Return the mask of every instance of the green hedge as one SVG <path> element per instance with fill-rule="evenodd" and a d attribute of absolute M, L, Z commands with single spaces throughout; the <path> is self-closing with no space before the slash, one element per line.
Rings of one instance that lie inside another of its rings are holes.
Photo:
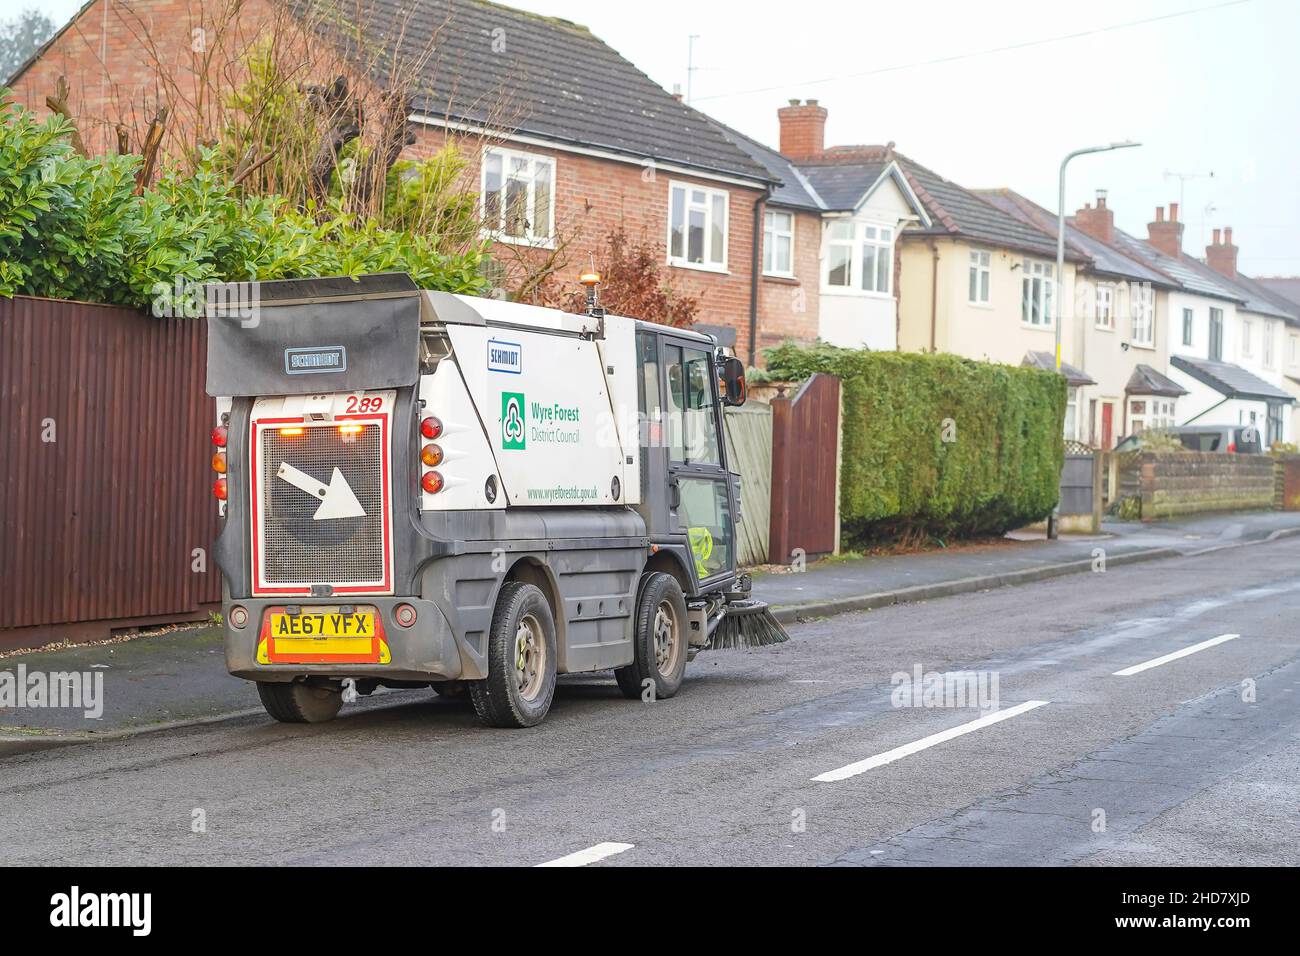
<path fill-rule="evenodd" d="M 1062 433 L 1066 396 L 1065 380 L 1056 373 L 969 360 L 957 356 L 841 349 L 821 344 L 806 349 L 789 343 L 765 352 L 769 371 L 780 377 L 799 380 L 819 370 L 841 378 L 844 409 L 841 520 L 846 543 L 856 546 L 921 531 L 941 538 L 998 534 L 1046 518 L 1057 501 L 1064 450 Z"/>
<path fill-rule="evenodd" d="M 296 209 L 280 196 L 243 195 L 214 163 L 216 153 L 209 149 L 195 171 L 164 167 L 155 183 L 136 196 L 137 156 L 106 155 L 88 158 L 75 154 L 67 143 L 69 124 L 58 115 L 42 120 L 11 102 L 0 88 L 0 296 L 28 295 L 150 308 L 163 315 L 186 302 L 175 290 L 214 281 L 244 281 L 405 271 L 423 288 L 469 293 L 485 293 L 490 285 L 482 273 L 485 246 L 444 255 L 437 235 L 385 228 L 337 207 Z"/>

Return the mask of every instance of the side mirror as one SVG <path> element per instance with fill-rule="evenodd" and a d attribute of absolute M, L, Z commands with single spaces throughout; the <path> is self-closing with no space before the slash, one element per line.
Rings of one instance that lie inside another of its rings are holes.
<path fill-rule="evenodd" d="M 747 387 L 744 362 L 735 357 L 726 357 L 721 360 L 720 381 L 722 388 L 722 398 L 724 405 L 735 407 L 744 405 L 747 397 Z"/>

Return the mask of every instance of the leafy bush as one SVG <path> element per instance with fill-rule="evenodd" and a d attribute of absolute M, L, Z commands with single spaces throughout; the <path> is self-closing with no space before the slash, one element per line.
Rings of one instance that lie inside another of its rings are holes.
<path fill-rule="evenodd" d="M 407 271 L 421 287 L 479 294 L 489 288 L 481 273 L 486 248 L 480 244 L 463 253 L 444 253 L 437 232 L 386 229 L 373 220 L 344 212 L 336 202 L 325 208 L 297 209 L 280 196 L 240 195 L 209 150 L 193 170 L 165 169 L 157 185 L 136 195 L 135 175 L 140 159 L 133 156 L 81 157 L 63 142 L 69 127 L 57 116 L 41 122 L 0 95 L 0 295 L 20 294 L 142 307 L 170 298 L 186 284 L 214 281 L 265 280 L 392 271 Z"/>
<path fill-rule="evenodd" d="M 1057 500 L 1064 450 L 1062 430 L 1066 398 L 1065 379 L 1051 372 L 974 361 L 955 356 L 842 349 L 822 344 L 804 348 L 788 343 L 765 351 L 770 374 L 802 380 L 814 372 L 827 372 L 841 378 L 843 399 L 841 517 L 845 539 L 853 547 L 918 531 L 943 537 L 997 534 L 1047 517 Z"/>
<path fill-rule="evenodd" d="M 601 277 L 599 304 L 611 313 L 676 327 L 689 327 L 695 320 L 700 307 L 699 299 L 675 288 L 672 277 L 661 272 L 662 250 L 644 236 L 633 240 L 620 225 L 606 234 L 605 245 L 594 258 L 595 270 Z M 559 308 L 572 313 L 581 313 L 588 307 L 585 288 L 570 289 L 551 272 L 530 289 L 525 287 L 518 296 L 520 301 Z"/>

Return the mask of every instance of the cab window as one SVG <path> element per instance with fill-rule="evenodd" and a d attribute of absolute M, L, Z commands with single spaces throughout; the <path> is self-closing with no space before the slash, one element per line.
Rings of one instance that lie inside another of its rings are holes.
<path fill-rule="evenodd" d="M 695 464 L 721 465 L 712 382 L 713 366 L 711 353 L 701 350 L 672 345 L 666 349 L 667 423 L 672 460 Z"/>

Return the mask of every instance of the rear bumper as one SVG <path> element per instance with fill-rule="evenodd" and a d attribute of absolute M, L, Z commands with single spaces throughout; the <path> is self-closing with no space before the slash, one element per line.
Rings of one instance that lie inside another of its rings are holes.
<path fill-rule="evenodd" d="M 378 610 L 390 656 L 388 663 L 258 663 L 258 646 L 263 618 L 268 608 L 285 606 L 285 598 L 227 600 L 223 602 L 224 640 L 228 670 L 235 676 L 256 681 L 281 682 L 304 676 L 388 678 L 392 680 L 419 681 L 478 679 L 482 677 L 471 656 L 462 652 L 446 618 L 436 603 L 409 597 L 367 597 L 352 599 L 358 606 L 373 606 Z M 417 610 L 417 621 L 408 629 L 397 625 L 392 610 L 399 604 L 409 604 Z M 248 610 L 248 623 L 242 629 L 230 625 L 230 609 L 237 605 Z M 339 605 L 338 598 L 315 601 L 291 600 L 305 609 L 314 605 Z"/>

